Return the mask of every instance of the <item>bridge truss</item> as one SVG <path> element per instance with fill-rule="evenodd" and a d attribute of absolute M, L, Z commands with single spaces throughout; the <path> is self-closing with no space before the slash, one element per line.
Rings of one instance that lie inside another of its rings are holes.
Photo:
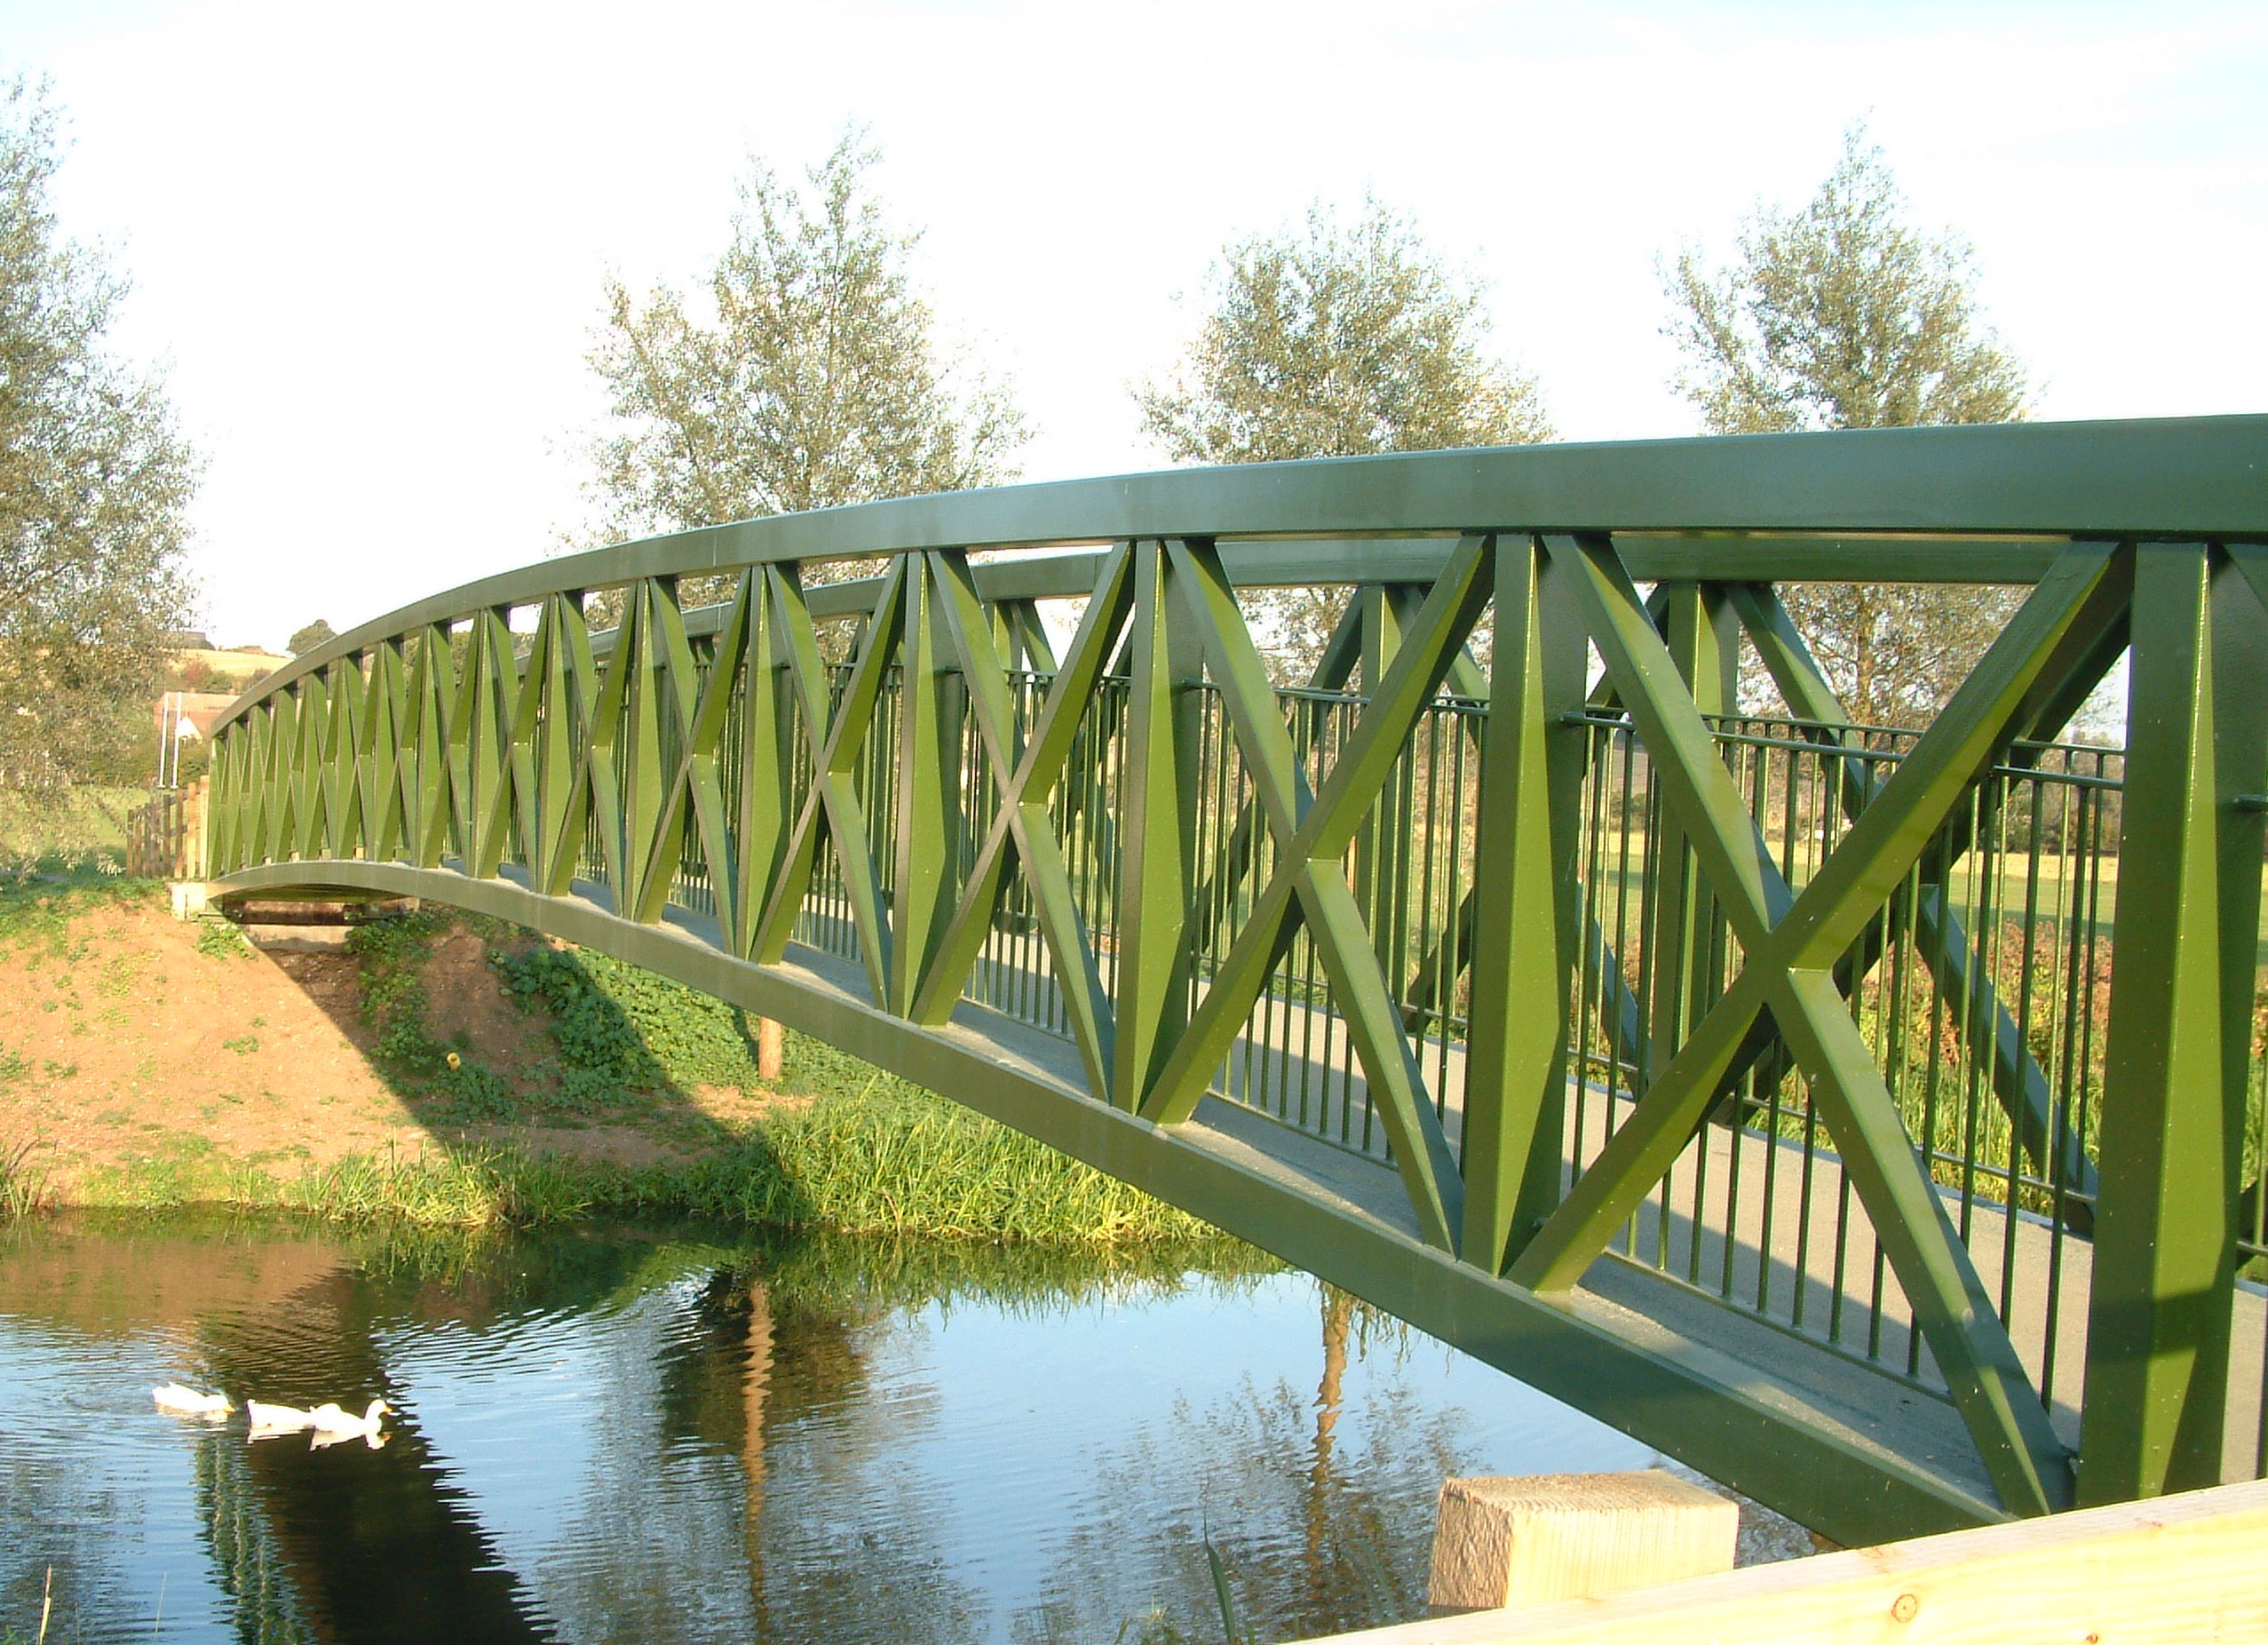
<path fill-rule="evenodd" d="M 1431 454 L 1196 471 L 911 499 L 682 533 L 529 567 L 417 602 L 301 656 L 240 699 L 217 733 L 206 846 L 218 892 L 415 895 L 504 918 L 627 958 L 854 1052 L 1178 1204 L 1844 1541 L 1860 1542 L 2257 1475 L 2263 1461 L 2261 870 L 2268 781 L 2268 417 L 1782 436 Z M 1950 702 L 1918 731 L 1852 725 L 1782 593 L 1788 584 L 2002 584 L 2022 597 Z M 1340 615 L 1311 679 L 1272 680 L 1250 595 L 1270 586 L 1317 591 Z M 2124 669 L 2125 748 L 2064 740 L 2082 703 Z"/>

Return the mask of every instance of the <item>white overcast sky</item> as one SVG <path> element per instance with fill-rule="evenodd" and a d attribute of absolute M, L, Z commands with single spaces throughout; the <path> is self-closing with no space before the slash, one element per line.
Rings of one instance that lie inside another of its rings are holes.
<path fill-rule="evenodd" d="M 953 338 L 1013 385 L 1037 433 L 1023 460 L 1034 480 L 1157 466 L 1138 432 L 1128 385 L 1166 367 L 1222 242 L 1294 224 L 1312 200 L 1350 209 L 1368 192 L 1412 214 L 1433 247 L 1487 281 L 1497 346 L 1537 376 L 1566 438 L 1603 439 L 1692 433 L 1691 411 L 1673 395 L 1657 260 L 1687 242 L 1725 252 L 1745 211 L 1804 201 L 1836 161 L 1844 128 L 1868 116 L 1923 227 L 1957 227 L 1977 248 L 1987 316 L 2032 370 L 2042 417 L 2268 410 L 2268 5 L 2083 4 L 1634 5 L 1154 0 L 1139 6 L 1010 0 L 492 4 L 400 0 L 381 6 L 259 0 L 0 0 L 0 72 L 48 76 L 72 142 L 57 188 L 67 232 L 106 246 L 136 284 L 114 341 L 164 369 L 186 428 L 210 464 L 195 512 L 205 617 L 219 642 L 274 644 L 316 615 L 343 628 L 437 589 L 540 556 L 583 517 L 576 450 L 604 409 L 584 362 L 605 274 L 685 282 L 720 248 L 749 155 L 797 173 L 856 121 L 884 152 L 876 183 L 899 223 L 925 230 L 916 271 Z"/>

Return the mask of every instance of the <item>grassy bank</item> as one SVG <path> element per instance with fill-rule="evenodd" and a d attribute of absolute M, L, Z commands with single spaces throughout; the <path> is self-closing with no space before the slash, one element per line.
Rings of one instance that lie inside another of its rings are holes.
<path fill-rule="evenodd" d="M 785 1228 L 912 1236 L 1103 1244 L 1223 1238 L 1208 1225 L 1025 1137 L 924 1092 L 813 1093 L 811 1105 L 755 1122 L 741 1134 L 687 1159 L 631 1164 L 503 1143 L 454 1148 L 435 1143 L 376 1155 L 357 1155 L 284 1176 L 255 1164 L 218 1159 L 139 1160 L 96 1170 L 73 1189 L 67 1203 L 85 1207 L 155 1209 L 216 1205 L 346 1220 L 389 1218 L 436 1226 L 538 1226 L 593 1213 L 697 1216 Z M 8 1207 L 20 1212 L 52 1201 L 20 1163 Z"/>
<path fill-rule="evenodd" d="M 725 1004 L 596 952 L 564 949 L 512 926 L 431 912 L 358 926 L 345 958 L 276 962 L 257 956 L 226 926 L 189 934 L 163 918 L 159 890 L 89 870 L 0 889 L 0 954 L 52 991 L 78 1048 L 136 1030 L 133 1010 L 86 1009 L 138 962 L 143 988 L 163 988 L 189 967 L 218 968 L 219 1010 L 242 1015 L 205 1028 L 223 1062 L 276 1048 L 274 992 L 305 986 L 360 1047 L 356 1068 L 393 1112 L 382 1145 L 317 1159 L 295 1141 L 337 1122 L 333 1101 L 276 1088 L 261 1093 L 266 1134 L 242 1138 L 247 1103 L 234 1098 L 184 1114 L 165 1094 L 188 1070 L 143 1062 L 149 1119 L 105 1131 L 61 1173 L 21 1117 L 52 1117 L 66 1096 L 107 1120 L 119 1095 L 46 1054 L 44 1075 L 15 1050 L 16 1023 L 0 1023 L 0 1094 L 16 1085 L 17 1135 L 0 1128 L 0 1217 L 52 1205 L 147 1210 L 208 1205 L 343 1220 L 387 1220 L 437 1227 L 535 1226 L 587 1215 L 687 1215 L 785 1229 L 1092 1245 L 1219 1240 L 1209 1226 L 1019 1134 L 821 1043 L 789 1033 L 781 1079 L 758 1077 L 752 1022 Z M 218 1145 L 196 1122 L 220 1108 L 237 1124 L 236 1141 Z"/>

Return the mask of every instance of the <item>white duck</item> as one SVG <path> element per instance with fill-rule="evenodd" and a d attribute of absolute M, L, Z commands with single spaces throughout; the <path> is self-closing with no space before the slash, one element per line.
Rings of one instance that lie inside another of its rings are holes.
<path fill-rule="evenodd" d="M 334 1403 L 328 1403 L 307 1413 L 312 1429 L 311 1446 L 320 1448 L 357 1438 L 364 1439 L 373 1450 L 384 1445 L 386 1438 L 380 1430 L 381 1419 L 393 1410 L 383 1399 L 374 1399 L 361 1418 L 349 1413 Z"/>
<path fill-rule="evenodd" d="M 202 1393 L 178 1382 L 171 1382 L 152 1389 L 155 1403 L 158 1409 L 171 1414 L 209 1420 L 218 1420 L 229 1415 L 235 1408 L 222 1395 Z"/>
<path fill-rule="evenodd" d="M 254 1440 L 304 1431 L 313 1426 L 313 1415 L 310 1412 L 291 1407 L 270 1404 L 247 1399 L 245 1408 L 250 1422 L 250 1437 Z"/>

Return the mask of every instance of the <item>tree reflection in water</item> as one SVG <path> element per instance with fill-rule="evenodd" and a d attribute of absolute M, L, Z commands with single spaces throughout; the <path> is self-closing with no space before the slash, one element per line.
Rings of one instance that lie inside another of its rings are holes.
<path fill-rule="evenodd" d="M 1015 1619 L 1014 1637 L 1031 1645 L 1114 1638 L 1151 1645 L 1220 1640 L 1223 1629 L 1206 1545 L 1209 1538 L 1225 1569 L 1241 1633 L 1254 1639 L 1303 1637 L 1423 1616 L 1434 1495 L 1443 1476 L 1472 1469 L 1472 1445 L 1460 1411 L 1432 1409 L 1411 1385 L 1392 1375 L 1366 1379 L 1351 1409 L 1346 1399 L 1347 1370 L 1374 1357 L 1401 1363 L 1411 1347 L 1406 1327 L 1344 1293 L 1317 1283 L 1321 1318 L 1321 1372 L 1312 1396 L 1286 1380 L 1245 1383 L 1240 1395 L 1198 1409 L 1179 1403 L 1165 1429 L 1137 1434 L 1098 1466 L 1093 1509 L 1067 1539 L 1042 1605 Z M 1158 1514 L 1161 1482 L 1173 1481 L 1174 1511 Z"/>
<path fill-rule="evenodd" d="M 13 1376 L 54 1374 L 9 1355 L 36 1335 L 48 1357 L 89 1363 L 136 1396 L 175 1370 L 284 1403 L 382 1395 L 400 1409 L 386 1448 L 327 1450 L 154 1425 L 143 1438 L 181 1469 L 180 1543 L 202 1548 L 209 1622 L 168 1614 L 167 1636 L 265 1641 L 927 1641 L 1219 1639 L 1206 1538 L 1223 1557 L 1243 1625 L 1256 1639 L 1318 1633 L 1419 1613 L 1434 1490 L 1490 1438 L 1413 1363 L 1425 1339 L 1250 1252 L 1146 1251 L 1138 1254 L 747 1236 L 715 1229 L 595 1228 L 477 1241 L 357 1236 L 268 1251 L 238 1225 L 223 1263 L 209 1235 L 75 1230 L 20 1262 L 0 1241 L 0 1400 Z M 123 1488 L 107 1485 L 99 1430 L 50 1455 L 23 1454 L 0 1490 L 0 1544 L 40 1549 L 90 1639 L 148 1636 L 149 1611 L 102 1595 L 156 1586 L 130 1543 L 59 1535 L 59 1526 L 133 1522 Z M 118 1276 L 180 1270 L 160 1316 L 140 1317 Z M 11 1625 L 38 1570 L 0 1557 Z"/>

